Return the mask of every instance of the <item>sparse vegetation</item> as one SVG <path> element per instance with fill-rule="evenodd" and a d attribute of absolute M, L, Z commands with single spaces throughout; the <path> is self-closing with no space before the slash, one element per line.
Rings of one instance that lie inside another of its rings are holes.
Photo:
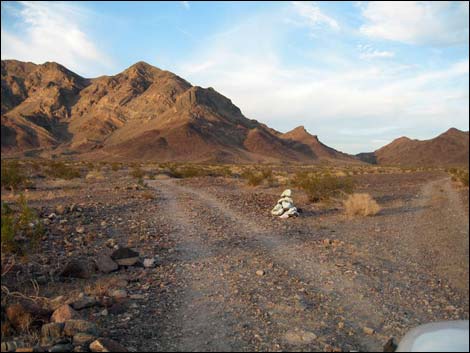
<path fill-rule="evenodd" d="M 1 165 L 1 188 L 8 188 L 12 190 L 15 190 L 29 186 L 31 183 L 20 164 L 19 161 L 6 161 L 2 160 Z"/>
<path fill-rule="evenodd" d="M 145 173 L 145 171 L 141 169 L 141 167 L 137 165 L 135 165 L 131 171 L 130 175 L 135 178 L 140 179 L 142 179 L 144 177 Z"/>
<path fill-rule="evenodd" d="M 452 181 L 453 181 L 461 183 L 463 186 L 468 187 L 469 185 L 469 171 L 464 169 L 451 168 L 446 171 L 451 175 Z"/>
<path fill-rule="evenodd" d="M 48 167 L 45 170 L 45 174 L 51 177 L 56 178 L 68 180 L 75 178 L 79 178 L 81 175 L 80 176 L 80 171 L 73 166 L 60 161 L 55 161 L 50 163 Z"/>
<path fill-rule="evenodd" d="M 306 192 L 310 201 L 313 202 L 327 201 L 334 197 L 352 193 L 354 189 L 354 185 L 353 180 L 349 177 L 336 177 L 329 174 L 321 175 L 312 174 L 308 172 L 301 172 L 296 174 L 293 180 L 293 184 Z"/>
<path fill-rule="evenodd" d="M 6 203 L 2 202 L 1 213 L 1 247 L 2 251 L 8 252 L 23 253 L 27 252 L 28 248 L 34 248 L 39 239 L 44 233 L 44 228 L 35 211 L 28 206 L 25 195 L 20 195 L 17 207 L 19 207 L 17 211 L 7 205 Z"/>
<path fill-rule="evenodd" d="M 264 168 L 260 170 L 256 170 L 248 169 L 243 172 L 241 176 L 247 181 L 248 185 L 254 186 L 258 186 L 259 185 L 265 181 L 270 185 L 274 184 L 274 178 L 273 176 L 272 169 L 268 168 Z"/>
<path fill-rule="evenodd" d="M 344 211 L 349 216 L 369 216 L 376 215 L 381 209 L 377 202 L 370 195 L 366 193 L 355 193 L 348 196 L 346 200 L 343 201 Z"/>

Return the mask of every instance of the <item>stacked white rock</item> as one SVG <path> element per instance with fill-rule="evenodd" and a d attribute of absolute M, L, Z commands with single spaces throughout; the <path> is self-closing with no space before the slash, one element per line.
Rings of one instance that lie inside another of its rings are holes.
<path fill-rule="evenodd" d="M 281 218 L 287 218 L 299 215 L 297 209 L 294 205 L 293 199 L 291 197 L 293 192 L 289 189 L 285 189 L 282 194 L 280 198 L 275 206 L 271 211 L 271 215 L 278 216 Z"/>

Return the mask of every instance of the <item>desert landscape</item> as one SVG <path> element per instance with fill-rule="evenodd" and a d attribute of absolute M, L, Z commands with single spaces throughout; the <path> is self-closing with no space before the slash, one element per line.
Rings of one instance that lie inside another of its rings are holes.
<path fill-rule="evenodd" d="M 1 106 L 1 352 L 290 351 L 350 352 L 367 351 L 394 351 L 408 332 L 421 324 L 469 319 L 469 132 L 460 112 L 468 110 L 468 5 L 466 31 L 467 60 L 426 74 L 417 66 L 376 66 L 371 60 L 392 60 L 396 52 L 375 50 L 372 45 L 354 44 L 368 70 L 347 65 L 338 80 L 326 66 L 312 69 L 279 69 L 270 51 L 263 53 L 260 67 L 248 51 L 239 50 L 237 40 L 216 40 L 216 55 L 202 64 L 182 65 L 182 76 L 139 59 L 112 72 L 108 69 L 86 76 L 89 58 L 111 65 L 74 22 L 104 5 L 96 2 L 69 8 L 67 4 L 2 2 L 2 17 L 13 24 L 21 17 L 33 40 L 25 44 L 10 27 L 2 27 Z M 291 25 L 296 13 L 294 28 L 326 26 L 333 43 L 339 43 L 338 35 L 346 37 L 340 24 L 322 11 L 351 6 L 366 22 L 354 35 L 364 40 L 392 30 L 374 32 L 369 22 L 398 11 L 379 3 L 329 5 L 324 3 L 280 2 L 282 17 L 266 22 L 276 28 Z M 132 5 L 125 1 L 117 5 L 144 16 L 146 5 L 158 9 L 168 23 L 208 4 L 181 1 L 177 10 L 171 2 Z M 404 42 L 406 48 L 429 45 L 434 56 L 449 49 L 440 42 L 434 46 L 427 43 L 436 34 L 408 39 L 384 38 Z M 51 24 L 72 29 L 60 52 L 49 46 L 61 31 L 43 29 Z M 233 60 L 224 43 L 233 45 L 237 54 L 226 83 L 219 63 Z M 216 82 L 206 89 L 189 82 L 202 73 Z M 243 44 L 252 25 L 244 22 L 219 38 L 242 32 Z M 237 18 L 238 4 L 216 3 L 217 9 Z M 46 54 L 47 61 L 24 55 L 24 48 Z M 179 34 L 194 41 L 198 34 L 176 27 Z M 127 27 L 134 13 L 119 18 L 119 26 Z M 62 56 L 70 43 L 80 43 L 80 48 Z M 427 28 L 425 18 L 408 28 Z M 420 75 L 400 77 L 410 67 Z M 424 14 L 437 16 L 424 1 Z M 459 5 L 440 4 L 439 12 Z M 305 83 L 303 75 L 315 77 L 318 81 Z M 113 46 L 130 48 L 132 40 Z M 445 45 L 458 47 L 458 37 Z M 265 114 L 252 114 L 260 104 Z M 254 40 L 265 50 L 265 39 Z M 347 55 L 332 63 L 341 66 Z M 149 29 L 156 19 L 147 17 Z M 49 39 L 43 42 L 33 30 Z M 255 67 L 245 72 L 245 62 Z M 458 81 L 463 73 L 467 84 Z M 239 92 L 233 98 L 225 92 Z M 309 32 L 309 40 L 319 37 Z"/>

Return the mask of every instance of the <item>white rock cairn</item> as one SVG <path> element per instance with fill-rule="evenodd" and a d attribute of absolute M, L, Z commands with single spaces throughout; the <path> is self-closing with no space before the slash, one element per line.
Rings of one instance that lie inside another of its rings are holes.
<path fill-rule="evenodd" d="M 275 207 L 271 210 L 271 214 L 275 216 L 279 216 L 281 218 L 287 218 L 299 215 L 297 209 L 294 205 L 293 200 L 291 197 L 293 192 L 289 189 L 285 189 L 282 194 Z"/>

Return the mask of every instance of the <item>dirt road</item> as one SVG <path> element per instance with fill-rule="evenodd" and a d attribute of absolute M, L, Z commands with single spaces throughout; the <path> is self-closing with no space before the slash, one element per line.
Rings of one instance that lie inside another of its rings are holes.
<path fill-rule="evenodd" d="M 248 211 L 243 213 L 243 204 L 233 204 L 239 190 L 192 188 L 170 180 L 152 182 L 160 207 L 155 219 L 167 231 L 166 238 L 172 249 L 164 254 L 157 279 L 166 285 L 152 290 L 151 300 L 143 303 L 133 320 L 137 325 L 129 325 L 123 333 L 136 349 L 182 351 L 320 350 L 367 351 L 380 350 L 390 336 L 400 337 L 410 328 L 421 323 L 443 319 L 468 318 L 468 296 L 464 292 L 469 280 L 463 277 L 468 271 L 468 219 L 459 214 L 458 197 L 453 191 L 448 180 L 438 180 L 425 184 L 417 197 L 402 207 L 401 211 L 360 221 L 349 221 L 342 218 L 326 220 L 320 225 L 318 217 L 307 215 L 296 220 L 280 221 Z M 436 197 L 445 197 L 448 208 L 432 208 Z M 442 218 L 441 227 L 425 226 L 436 217 Z M 380 237 L 375 233 L 381 226 Z"/>

